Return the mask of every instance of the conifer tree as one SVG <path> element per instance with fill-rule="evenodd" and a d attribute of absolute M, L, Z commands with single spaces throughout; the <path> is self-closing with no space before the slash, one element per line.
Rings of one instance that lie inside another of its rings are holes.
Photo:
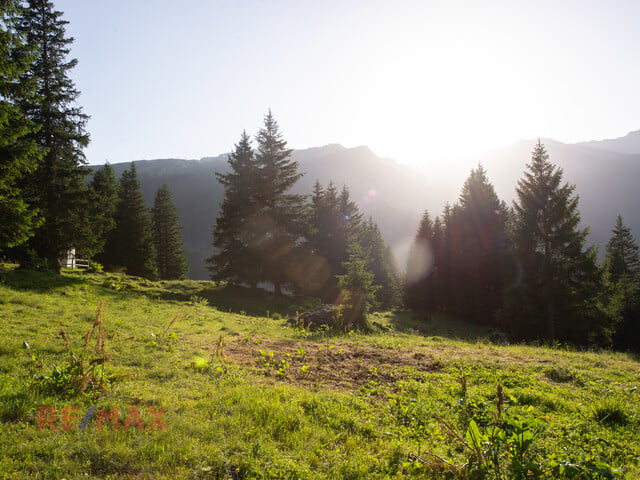
<path fill-rule="evenodd" d="M 395 262 L 391 251 L 385 244 L 378 226 L 370 217 L 367 222 L 363 224 L 363 231 L 359 241 L 362 246 L 364 257 L 367 263 L 367 269 L 373 276 L 373 284 L 378 287 L 375 296 L 376 303 L 375 307 L 379 307 L 383 309 L 388 309 L 398 305 L 400 298 L 400 284 L 397 274 L 397 270 L 394 264 Z"/>
<path fill-rule="evenodd" d="M 622 276 L 627 275 L 636 283 L 640 282 L 640 250 L 629 228 L 624 225 L 622 217 L 618 214 L 616 223 L 612 231 L 612 235 L 606 247 L 606 251 L 610 278 L 613 282 L 617 282 Z"/>
<path fill-rule="evenodd" d="M 18 0 L 8 0 L 0 3 L 0 52 L 2 52 L 0 63 L 0 220 L 0 255 L 8 248 L 16 246 L 26 241 L 33 233 L 34 228 L 38 225 L 37 211 L 25 197 L 22 187 L 23 178 L 35 170 L 39 157 L 37 145 L 33 139 L 34 125 L 24 114 L 18 105 L 34 98 L 35 82 L 17 80 L 28 70 L 32 56 L 31 50 L 26 44 L 26 36 L 17 30 L 21 5 Z"/>
<path fill-rule="evenodd" d="M 361 247 L 356 243 L 352 243 L 348 249 L 348 259 L 344 264 L 345 274 L 337 276 L 338 285 L 342 290 L 342 294 L 338 302 L 342 305 L 341 313 L 343 326 L 346 331 L 353 327 L 360 328 L 366 328 L 366 315 L 375 302 L 375 294 L 378 289 L 373 283 L 373 274 L 367 270 L 367 262 Z"/>
<path fill-rule="evenodd" d="M 606 257 L 604 265 L 611 293 L 611 307 L 619 319 L 613 339 L 614 347 L 618 349 L 628 349 L 640 352 L 640 253 L 639 248 L 628 227 L 624 225 L 622 217 L 618 214 L 615 225 L 612 231 L 612 235 L 606 247 Z"/>
<path fill-rule="evenodd" d="M 362 222 L 362 215 L 357 206 L 350 198 L 349 190 L 344 186 L 340 195 L 331 181 L 325 190 L 317 181 L 311 199 L 307 244 L 311 249 L 314 255 L 320 258 L 328 268 L 326 279 L 314 294 L 319 295 L 324 302 L 330 303 L 335 301 L 340 293 L 336 276 L 345 273 L 344 264 L 348 259 L 347 251 L 351 243 L 357 243 L 361 241 L 364 233 Z"/>
<path fill-rule="evenodd" d="M 124 267 L 127 274 L 153 279 L 157 277 L 156 257 L 152 234 L 150 219 L 138 178 L 135 165 L 132 161 L 130 169 L 123 172 L 121 179 L 120 197 L 116 217 L 116 228 L 110 233 L 105 250 L 105 263 L 110 267 Z"/>
<path fill-rule="evenodd" d="M 86 226 L 89 231 L 84 237 L 88 239 L 82 250 L 82 257 L 91 259 L 99 257 L 103 250 L 109 234 L 116 226 L 115 214 L 118 206 L 120 185 L 112 166 L 107 163 L 95 172 L 89 186 L 86 199 L 87 203 L 88 221 Z"/>
<path fill-rule="evenodd" d="M 492 185 L 489 181 L 483 167 L 481 165 L 472 170 L 463 187 L 452 226 L 452 240 L 457 247 L 455 260 L 458 276 L 457 290 L 458 294 L 457 304 L 460 315 L 469 320 L 484 324 L 493 324 L 495 311 L 502 305 L 503 295 L 507 283 L 506 274 L 506 267 L 509 254 L 505 227 L 507 219 L 507 209 L 505 203 L 499 200 Z"/>
<path fill-rule="evenodd" d="M 264 124 L 256 136 L 257 147 L 256 160 L 259 169 L 260 181 L 257 199 L 264 235 L 259 244 L 259 253 L 262 279 L 273 283 L 276 297 L 281 295 L 281 287 L 288 282 L 287 267 L 295 256 L 306 230 L 304 196 L 288 192 L 302 175 L 298 170 L 298 163 L 291 159 L 292 150 L 286 148 L 286 142 L 282 136 L 278 125 L 270 110 L 264 119 Z"/>
<path fill-rule="evenodd" d="M 187 265 L 183 250 L 182 236 L 181 232 L 182 228 L 179 224 L 179 216 L 170 190 L 166 183 L 157 190 L 152 211 L 153 240 L 156 253 L 156 261 L 159 277 L 163 280 L 183 279 L 187 270 Z"/>
<path fill-rule="evenodd" d="M 428 212 L 425 210 L 420 223 L 419 227 L 408 255 L 405 288 L 405 295 L 408 306 L 415 309 L 426 309 L 433 308 L 435 304 L 432 277 L 435 258 L 434 257 L 434 225 Z"/>
<path fill-rule="evenodd" d="M 25 113 L 38 127 L 31 136 L 36 142 L 42 154 L 36 170 L 29 180 L 25 192 L 29 201 L 39 209 L 44 221 L 29 244 L 39 256 L 46 259 L 50 267 L 60 270 L 60 259 L 66 250 L 73 247 L 81 247 L 84 241 L 86 217 L 85 200 L 86 190 L 84 179 L 88 172 L 83 150 L 90 140 L 84 128 L 88 118 L 76 104 L 79 93 L 69 75 L 78 61 L 67 59 L 73 39 L 66 36 L 65 26 L 68 22 L 62 20 L 62 13 L 54 10 L 53 4 L 46 0 L 29 0 L 28 7 L 23 10 L 20 29 L 26 36 L 28 43 L 35 47 L 35 58 L 29 69 L 22 77 L 22 81 L 36 83 L 36 96 L 23 99 L 20 105 Z"/>
<path fill-rule="evenodd" d="M 312 232 L 309 238 L 309 241 L 315 253 L 319 255 L 325 259 L 329 265 L 334 275 L 341 267 L 341 262 L 347 259 L 340 253 L 346 250 L 346 246 L 338 233 L 340 220 L 340 216 L 338 194 L 336 189 L 331 181 L 326 189 L 316 188 L 312 197 L 311 217 L 312 227 Z"/>
<path fill-rule="evenodd" d="M 579 228 L 578 197 L 573 194 L 575 187 L 562 182 L 562 170 L 550 163 L 544 146 L 539 142 L 534 149 L 524 177 L 518 183 L 517 192 L 518 200 L 514 204 L 512 234 L 515 252 L 521 262 L 523 275 L 520 285 L 510 294 L 500 316 L 507 327 L 519 336 L 545 338 L 550 342 L 558 339 L 587 343 L 604 333 L 608 325 L 608 319 L 598 310 L 597 297 L 602 290 L 602 280 L 595 263 L 595 250 L 583 251 L 588 230 Z"/>
<path fill-rule="evenodd" d="M 218 180 L 225 188 L 225 197 L 215 224 L 213 234 L 213 246 L 216 251 L 207 261 L 212 279 L 218 281 L 226 280 L 236 284 L 247 283 L 255 288 L 262 277 L 262 271 L 259 260 L 259 247 L 264 233 L 260 227 L 261 206 L 258 197 L 260 180 L 260 170 L 252 150 L 250 137 L 244 131 L 234 151 L 229 157 L 230 173 L 216 173 Z"/>

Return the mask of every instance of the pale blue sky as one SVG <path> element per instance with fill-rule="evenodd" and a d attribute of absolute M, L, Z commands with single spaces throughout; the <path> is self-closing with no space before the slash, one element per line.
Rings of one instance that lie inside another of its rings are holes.
<path fill-rule="evenodd" d="M 368 145 L 376 153 L 407 164 L 432 165 L 525 138 L 550 137 L 566 142 L 617 137 L 640 128 L 640 1 L 429 1 L 321 0 L 317 1 L 111 0 L 54 0 L 68 22 L 67 33 L 75 37 L 71 55 L 80 61 L 73 73 L 84 111 L 92 117 L 87 126 L 93 140 L 85 153 L 90 164 L 168 157 L 198 158 L 230 151 L 244 129 L 255 135 L 268 108 L 272 109 L 292 149 L 340 143 L 346 146 Z"/>

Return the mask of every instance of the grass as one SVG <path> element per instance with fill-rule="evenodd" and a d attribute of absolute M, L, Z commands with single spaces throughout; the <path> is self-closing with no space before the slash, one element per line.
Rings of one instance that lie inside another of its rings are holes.
<path fill-rule="evenodd" d="M 640 369 L 637 358 L 621 353 L 586 351 L 525 345 L 495 345 L 487 331 L 441 316 L 420 317 L 410 312 L 385 312 L 372 315 L 369 322 L 378 326 L 369 333 L 306 332 L 290 327 L 286 317 L 305 308 L 305 300 L 274 301 L 269 294 L 196 281 L 152 282 L 119 275 L 64 272 L 62 277 L 5 268 L 0 286 L 0 478 L 320 478 L 519 478 L 605 478 L 610 466 L 616 478 L 640 478 L 640 402 L 637 397 Z M 103 299 L 104 352 L 87 351 L 83 368 L 98 365 L 106 383 L 80 394 L 62 395 L 59 390 L 38 388 L 39 380 L 74 363 L 69 353 L 82 351 Z M 516 473 L 516 428 L 533 437 L 526 451 L 527 471 Z M 39 425 L 41 407 L 53 407 L 57 415 L 55 430 Z M 97 416 L 116 407 L 121 417 L 118 430 L 105 421 L 99 430 Z M 490 464 L 487 444 L 501 451 L 496 460 L 505 468 L 498 474 Z M 161 410 L 165 429 L 147 429 Z M 78 427 L 91 407 L 97 408 L 84 430 Z M 527 476 L 536 466 L 544 468 L 542 476 Z M 63 410 L 67 415 L 71 430 L 63 430 Z M 504 431 L 503 441 L 491 434 Z M 90 363 L 104 355 L 106 362 Z M 146 429 L 134 426 L 138 419 Z"/>

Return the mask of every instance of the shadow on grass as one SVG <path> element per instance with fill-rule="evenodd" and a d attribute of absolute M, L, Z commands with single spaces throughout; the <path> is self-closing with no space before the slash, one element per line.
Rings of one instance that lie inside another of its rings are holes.
<path fill-rule="evenodd" d="M 386 313 L 383 317 L 372 318 L 372 322 L 377 321 L 383 325 L 387 324 L 395 330 L 400 332 L 417 334 L 427 337 L 439 337 L 471 341 L 486 337 L 490 332 L 489 328 L 471 324 L 458 319 L 452 318 L 439 313 L 424 312 L 418 311 L 398 311 Z"/>
<path fill-rule="evenodd" d="M 15 290 L 25 290 L 43 293 L 56 289 L 86 283 L 86 281 L 80 277 L 76 276 L 59 275 L 52 272 L 42 272 L 30 270 L 22 268 L 14 268 L 0 271 L 0 277 L 4 285 Z"/>
<path fill-rule="evenodd" d="M 284 317 L 299 310 L 311 308 L 306 299 L 286 296 L 276 300 L 273 293 L 262 289 L 252 289 L 244 287 L 197 280 L 152 281 L 137 277 L 132 277 L 120 274 L 104 274 L 99 282 L 104 294 L 124 294 L 143 295 L 150 298 L 212 306 L 224 312 L 241 313 L 253 316 L 272 316 L 276 314 Z"/>

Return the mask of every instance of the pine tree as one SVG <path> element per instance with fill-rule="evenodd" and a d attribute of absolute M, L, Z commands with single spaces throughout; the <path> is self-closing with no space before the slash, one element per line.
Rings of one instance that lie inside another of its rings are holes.
<path fill-rule="evenodd" d="M 183 279 L 187 270 L 187 265 L 183 250 L 181 229 L 177 209 L 174 203 L 172 194 L 166 183 L 157 190 L 152 211 L 153 238 L 156 254 L 158 273 L 161 280 Z"/>
<path fill-rule="evenodd" d="M 112 166 L 107 163 L 95 172 L 88 188 L 87 203 L 88 221 L 86 225 L 89 230 L 86 234 L 87 241 L 81 252 L 82 257 L 91 259 L 99 257 L 105 246 L 108 235 L 116 226 L 115 214 L 118 206 L 120 185 Z"/>
<path fill-rule="evenodd" d="M 346 261 L 349 257 L 349 247 L 353 242 L 358 242 L 364 233 L 363 226 L 363 215 L 360 211 L 356 203 L 351 200 L 350 195 L 350 191 L 344 184 L 342 190 L 338 198 L 338 212 L 337 235 L 339 248 L 338 252 L 340 264 Z"/>
<path fill-rule="evenodd" d="M 349 330 L 353 327 L 362 329 L 366 328 L 366 315 L 375 302 L 375 294 L 378 289 L 373 283 L 373 274 L 367 270 L 367 262 L 361 247 L 356 243 L 352 243 L 348 249 L 348 259 L 344 264 L 345 275 L 337 275 L 338 285 L 343 291 L 338 303 L 342 306 L 341 311 L 342 323 L 344 330 Z"/>
<path fill-rule="evenodd" d="M 509 255 L 506 232 L 507 209 L 505 203 L 499 200 L 492 185 L 489 181 L 483 167 L 481 165 L 472 170 L 463 187 L 459 200 L 459 206 L 455 210 L 453 241 L 459 248 L 455 260 L 459 277 L 457 288 L 459 313 L 466 319 L 484 324 L 493 324 L 495 311 L 502 305 L 504 291 L 508 282 L 506 267 Z"/>
<path fill-rule="evenodd" d="M 596 265 L 594 249 L 583 251 L 588 230 L 579 228 L 578 197 L 573 195 L 575 187 L 562 182 L 562 170 L 550 163 L 544 146 L 539 141 L 534 149 L 524 177 L 518 183 L 517 191 L 518 201 L 514 203 L 514 214 L 512 232 L 515 251 L 522 265 L 523 276 L 520 285 L 510 295 L 500 315 L 506 326 L 520 336 L 533 337 L 546 337 L 548 341 L 560 339 L 586 343 L 603 333 L 607 326 L 607 320 L 598 309 L 597 296 L 602 290 L 602 280 Z"/>
<path fill-rule="evenodd" d="M 608 266 L 611 281 L 616 282 L 623 276 L 627 275 L 636 283 L 640 282 L 640 250 L 629 228 L 624 225 L 622 217 L 618 214 L 616 223 L 612 231 L 612 235 L 606 247 Z"/>
<path fill-rule="evenodd" d="M 33 98 L 36 85 L 32 82 L 18 80 L 28 69 L 32 59 L 31 52 L 26 43 L 25 36 L 16 30 L 21 6 L 18 0 L 8 0 L 0 3 L 0 83 L 0 219 L 0 255 L 8 248 L 16 246 L 26 241 L 33 233 L 38 224 L 37 212 L 24 197 L 21 185 L 23 178 L 35 170 L 39 157 L 37 145 L 33 139 L 34 125 L 24 114 L 18 105 Z"/>
<path fill-rule="evenodd" d="M 341 263 L 347 259 L 343 254 L 346 250 L 346 246 L 339 232 L 340 216 L 338 194 L 334 185 L 330 182 L 326 189 L 316 188 L 312 197 L 311 215 L 310 216 L 312 224 L 311 229 L 312 231 L 309 237 L 309 242 L 315 253 L 326 260 L 331 270 L 333 276 L 340 270 Z"/>
<path fill-rule="evenodd" d="M 120 197 L 116 217 L 116 227 L 109 235 L 105 249 L 105 264 L 109 267 L 124 267 L 127 274 L 153 279 L 157 276 L 156 269 L 155 252 L 149 215 L 137 175 L 136 166 L 132 161 L 130 169 L 123 172 L 121 179 Z"/>
<path fill-rule="evenodd" d="M 247 283 L 255 288 L 262 277 L 258 248 L 263 239 L 264 231 L 260 228 L 261 208 L 258 196 L 261 179 L 259 166 L 256 161 L 249 136 L 243 131 L 240 141 L 228 159 L 230 173 L 216 173 L 218 180 L 225 188 L 225 197 L 221 205 L 221 210 L 216 220 L 213 233 L 213 246 L 216 251 L 207 261 L 212 279 L 218 281 L 226 280 L 236 284 Z"/>
<path fill-rule="evenodd" d="M 381 233 L 377 224 L 370 218 L 363 225 L 363 231 L 359 241 L 363 250 L 364 257 L 367 263 L 367 269 L 373 276 L 373 283 L 377 288 L 375 296 L 375 308 L 388 309 L 397 306 L 400 300 L 400 283 L 392 252 L 385 244 Z"/>
<path fill-rule="evenodd" d="M 629 349 L 640 352 L 640 250 L 628 227 L 623 224 L 622 216 L 618 215 L 609 241 L 606 247 L 606 258 L 603 267 L 606 271 L 606 275 L 611 293 L 610 307 L 619 320 L 613 339 L 614 347 L 618 349 Z"/>
<path fill-rule="evenodd" d="M 29 244 L 41 258 L 45 258 L 50 266 L 60 271 L 60 259 L 66 250 L 73 247 L 81 247 L 85 240 L 82 236 L 86 219 L 84 205 L 86 190 L 84 179 L 88 172 L 83 150 L 90 140 L 84 128 L 88 118 L 75 103 L 79 94 L 69 76 L 77 61 L 67 59 L 73 39 L 65 36 L 65 26 L 68 22 L 62 20 L 62 13 L 54 10 L 53 4 L 46 0 L 30 0 L 21 20 L 20 30 L 25 34 L 29 44 L 34 46 L 36 55 L 31 67 L 22 77 L 23 82 L 34 82 L 37 86 L 35 98 L 24 98 L 20 105 L 26 115 L 39 127 L 31 136 L 36 142 L 43 155 L 25 190 L 29 200 L 40 210 L 44 223 Z"/>
<path fill-rule="evenodd" d="M 336 276 L 345 274 L 344 265 L 348 258 L 348 249 L 350 244 L 361 242 L 364 234 L 362 215 L 357 206 L 350 198 L 349 190 L 344 186 L 340 195 L 331 181 L 325 190 L 317 181 L 311 199 L 310 212 L 308 216 L 310 224 L 307 230 L 307 246 L 316 258 L 315 264 L 317 272 L 321 273 L 325 280 L 321 282 L 316 282 L 318 285 L 316 293 L 308 292 L 318 295 L 324 302 L 333 303 L 338 297 L 340 293 Z"/>
<path fill-rule="evenodd" d="M 273 283 L 276 297 L 281 296 L 281 287 L 288 282 L 287 268 L 295 256 L 306 230 L 304 196 L 288 192 L 302 175 L 298 171 L 298 163 L 291 159 L 292 150 L 286 148 L 286 143 L 270 110 L 264 119 L 264 126 L 259 131 L 256 137 L 257 145 L 256 161 L 259 168 L 260 180 L 257 201 L 260 212 L 260 230 L 265 234 L 258 245 L 262 279 Z"/>
<path fill-rule="evenodd" d="M 406 279 L 405 286 L 405 295 L 408 306 L 414 309 L 428 309 L 434 307 L 434 295 L 432 277 L 432 270 L 434 266 L 434 225 L 428 212 L 425 210 L 413 243 L 410 249 L 407 261 Z"/>

